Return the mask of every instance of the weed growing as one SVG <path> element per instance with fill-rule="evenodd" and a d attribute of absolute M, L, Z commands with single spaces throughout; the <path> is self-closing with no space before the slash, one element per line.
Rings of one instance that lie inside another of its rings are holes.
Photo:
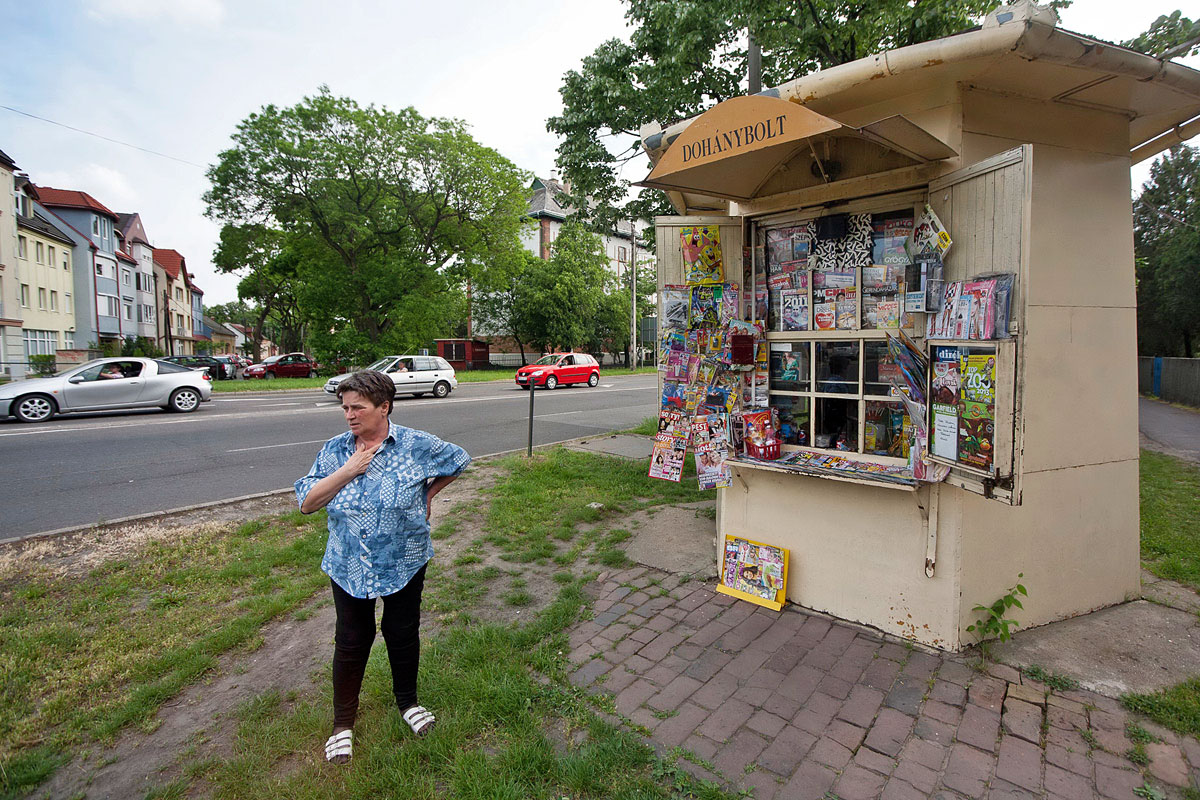
<path fill-rule="evenodd" d="M 1154 692 L 1142 694 L 1127 694 L 1122 697 L 1122 703 L 1130 710 L 1144 715 L 1156 722 L 1176 732 L 1200 736 L 1200 675 L 1174 686 Z"/>

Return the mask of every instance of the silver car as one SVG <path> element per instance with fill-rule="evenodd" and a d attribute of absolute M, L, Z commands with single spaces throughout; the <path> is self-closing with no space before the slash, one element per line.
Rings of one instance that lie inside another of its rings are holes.
<path fill-rule="evenodd" d="M 93 361 L 61 371 L 54 376 L 16 381 L 0 387 L 0 417 L 12 416 L 23 422 L 44 422 L 59 413 L 150 407 L 161 407 L 170 411 L 190 412 L 211 399 L 211 380 L 206 372 L 159 360 L 131 357 L 113 357 Z"/>
<path fill-rule="evenodd" d="M 394 355 L 383 358 L 365 368 L 385 373 L 396 383 L 396 394 L 411 394 L 419 398 L 428 392 L 439 398 L 445 398 L 458 384 L 454 369 L 445 359 L 435 356 Z M 337 386 L 353 372 L 331 378 L 323 387 L 326 393 L 336 396 Z"/>

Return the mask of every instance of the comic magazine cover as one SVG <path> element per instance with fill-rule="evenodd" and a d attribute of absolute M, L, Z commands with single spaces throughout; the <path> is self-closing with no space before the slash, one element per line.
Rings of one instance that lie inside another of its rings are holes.
<path fill-rule="evenodd" d="M 894 328 L 899 327 L 900 319 L 899 303 L 895 300 L 880 300 L 876 306 L 876 326 L 879 328 Z"/>
<path fill-rule="evenodd" d="M 944 256 L 952 244 L 952 239 L 936 214 L 928 204 L 924 212 L 915 224 L 911 236 L 907 239 L 905 247 L 907 255 L 912 259 L 919 254 L 936 252 Z"/>
<path fill-rule="evenodd" d="M 684 329 L 688 328 L 690 292 L 689 287 L 676 285 L 669 285 L 663 287 L 662 296 L 662 310 L 663 316 L 662 325 L 663 329 Z"/>
<path fill-rule="evenodd" d="M 981 469 L 990 469 L 993 458 L 994 436 L 995 370 L 996 358 L 991 354 L 976 355 L 968 354 L 964 348 L 959 357 L 960 388 L 958 402 L 958 460 Z"/>
<path fill-rule="evenodd" d="M 722 583 L 729 588 L 768 600 L 774 600 L 784 585 L 784 561 L 781 549 L 764 545 L 755 545 L 745 540 L 728 537 L 726 541 L 722 573 Z"/>
<path fill-rule="evenodd" d="M 739 289 L 737 284 L 727 284 L 723 287 L 722 294 L 722 299 L 719 316 L 719 324 L 723 325 L 737 319 L 738 315 Z"/>
<path fill-rule="evenodd" d="M 720 311 L 722 304 L 722 287 L 718 286 L 703 285 L 692 287 L 690 305 L 690 328 L 697 328 L 714 327 L 720 325 Z"/>
<path fill-rule="evenodd" d="M 673 447 L 671 443 L 656 442 L 652 452 L 648 477 L 677 482 L 681 481 L 686 449 Z"/>
<path fill-rule="evenodd" d="M 666 409 L 677 409 L 684 408 L 686 402 L 685 393 L 686 391 L 685 384 L 677 382 L 664 382 L 661 401 L 661 408 Z"/>
<path fill-rule="evenodd" d="M 665 369 L 662 370 L 664 380 L 671 382 L 682 382 L 687 380 L 688 369 L 689 365 L 689 355 L 686 351 L 678 350 L 672 350 L 668 352 Z"/>
<path fill-rule="evenodd" d="M 850 295 L 844 299 L 837 300 L 836 305 L 836 327 L 840 330 L 852 330 L 857 329 L 858 325 L 857 313 L 858 309 L 857 303 L 854 297 L 854 289 L 844 290 Z M 839 293 L 839 298 L 843 296 Z"/>
<path fill-rule="evenodd" d="M 963 296 L 970 300 L 970 320 L 968 334 L 965 338 L 981 340 L 993 339 L 995 335 L 995 299 L 996 279 L 991 279 L 966 282 L 963 286 Z"/>
<path fill-rule="evenodd" d="M 700 284 L 720 284 L 724 281 L 722 253 L 718 226 L 688 226 L 680 229 L 680 235 L 686 282 L 691 285 Z"/>

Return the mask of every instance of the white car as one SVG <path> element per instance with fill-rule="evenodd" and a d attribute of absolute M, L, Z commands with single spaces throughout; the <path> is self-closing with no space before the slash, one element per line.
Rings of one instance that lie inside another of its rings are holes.
<path fill-rule="evenodd" d="M 410 394 L 419 397 L 431 392 L 436 398 L 445 398 L 458 384 L 454 370 L 445 359 L 435 356 L 394 355 L 383 358 L 365 368 L 381 372 L 389 376 L 396 385 L 397 394 Z M 336 396 L 337 386 L 354 372 L 330 378 L 324 386 L 324 392 Z"/>
<path fill-rule="evenodd" d="M 113 357 L 93 361 L 61 371 L 54 376 L 16 381 L 0 387 L 0 417 L 13 416 L 23 423 L 44 422 L 61 413 L 161 406 L 168 411 L 190 412 L 211 399 L 211 379 L 205 371 L 154 359 L 131 357 Z"/>

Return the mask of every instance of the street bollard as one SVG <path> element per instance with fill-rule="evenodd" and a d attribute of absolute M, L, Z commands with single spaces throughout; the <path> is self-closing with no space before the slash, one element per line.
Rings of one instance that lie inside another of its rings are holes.
<path fill-rule="evenodd" d="M 528 430 L 527 458 L 532 456 L 534 421 L 534 397 L 536 390 L 536 377 L 531 375 L 529 381 L 529 392 L 530 396 Z"/>

